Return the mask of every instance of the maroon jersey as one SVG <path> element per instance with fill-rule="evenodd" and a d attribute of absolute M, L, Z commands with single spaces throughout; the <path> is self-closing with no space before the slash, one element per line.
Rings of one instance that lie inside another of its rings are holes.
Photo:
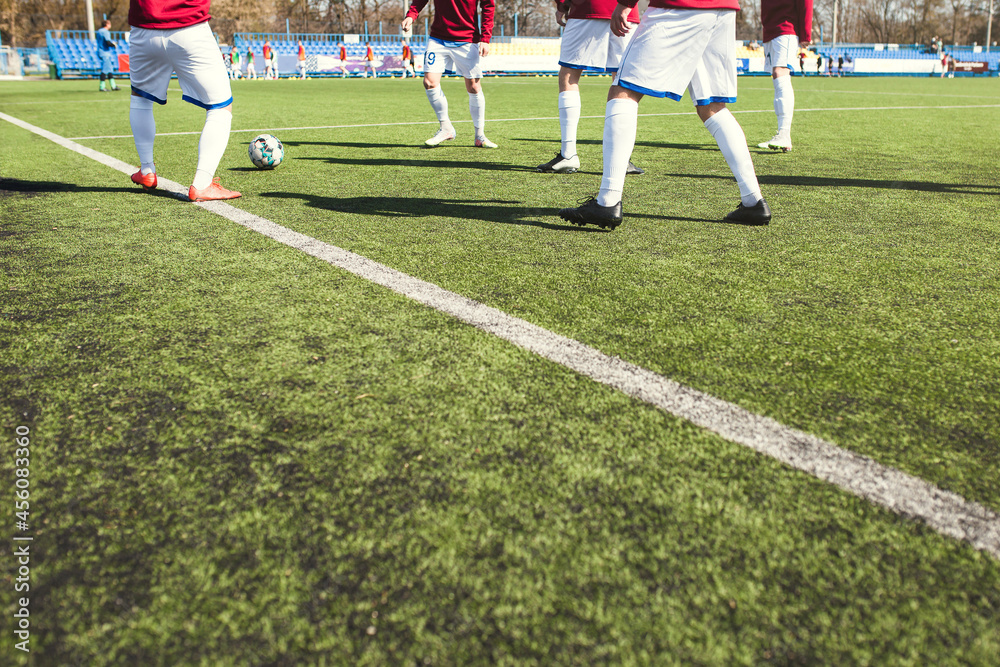
<path fill-rule="evenodd" d="M 761 20 L 763 27 L 763 38 L 765 42 L 769 41 L 781 35 L 796 35 L 800 42 L 811 42 L 811 35 L 813 8 L 813 0 L 761 0 Z"/>
<path fill-rule="evenodd" d="M 439 40 L 447 42 L 476 43 L 483 42 L 489 44 L 494 24 L 495 0 L 434 0 L 434 19 L 430 29 L 430 36 Z M 415 20 L 421 10 L 428 4 L 428 0 L 413 0 L 406 15 Z M 477 16 L 477 4 L 481 9 L 481 32 Z"/>
<path fill-rule="evenodd" d="M 613 11 L 618 4 L 618 0 L 571 0 L 567 3 L 556 3 L 564 6 L 568 3 L 569 9 L 567 16 L 568 19 L 591 19 L 610 20 Z M 639 13 L 637 7 L 633 7 L 627 18 L 630 23 L 638 23 L 640 19 Z"/>
<path fill-rule="evenodd" d="M 156 29 L 172 29 L 181 28 L 205 22 L 210 19 L 210 0 L 130 0 L 128 19 L 129 25 L 133 27 Z"/>
<path fill-rule="evenodd" d="M 731 10 L 738 11 L 739 7 L 738 0 L 650 0 L 649 8 L 704 10 Z M 638 0 L 619 0 L 619 3 L 625 6 L 634 7 L 638 4 Z"/>

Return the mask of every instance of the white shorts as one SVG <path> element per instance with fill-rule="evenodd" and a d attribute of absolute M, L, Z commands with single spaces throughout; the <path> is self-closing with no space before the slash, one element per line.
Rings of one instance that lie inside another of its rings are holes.
<path fill-rule="evenodd" d="M 610 72 L 617 71 L 622 56 L 635 31 L 631 31 L 624 37 L 619 37 L 610 32 L 610 21 L 597 19 L 568 19 L 561 40 L 559 65 L 571 69 Z"/>
<path fill-rule="evenodd" d="M 482 70 L 480 65 L 479 44 L 470 43 L 444 42 L 432 37 L 427 40 L 427 46 L 424 58 L 424 73 L 450 74 L 457 73 L 467 79 L 482 79 Z"/>
<path fill-rule="evenodd" d="M 697 107 L 714 102 L 732 103 L 736 101 L 737 79 L 735 41 L 736 12 L 732 10 L 695 10 L 650 8 L 643 15 L 634 37 L 627 47 L 613 84 L 650 96 L 680 100 L 686 88 Z"/>
<path fill-rule="evenodd" d="M 799 50 L 799 43 L 797 35 L 780 35 L 764 44 L 765 57 L 764 66 L 766 71 L 770 72 L 776 67 L 785 67 L 791 69 L 795 69 L 794 64 L 797 59 L 797 55 Z"/>
<path fill-rule="evenodd" d="M 231 87 L 223 57 L 207 22 L 177 29 L 161 30 L 132 27 L 130 37 L 130 79 L 133 93 L 161 104 L 166 104 L 168 87 L 172 73 L 176 72 L 184 100 L 206 109 L 222 108 L 232 103 Z"/>

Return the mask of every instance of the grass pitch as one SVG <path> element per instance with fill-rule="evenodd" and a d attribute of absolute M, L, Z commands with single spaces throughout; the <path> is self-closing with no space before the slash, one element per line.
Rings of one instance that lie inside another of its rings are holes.
<path fill-rule="evenodd" d="M 16 426 L 31 428 L 32 656 L 36 664 L 994 664 L 1000 652 L 1000 562 L 982 553 L 401 297 L 171 197 L 145 195 L 119 173 L 4 122 L 5 151 L 0 159 L 0 249 L 4 266 L 0 421 L 12 444 Z M 624 224 L 612 233 L 566 226 L 555 212 L 598 189 L 606 78 L 584 79 L 578 175 L 534 174 L 559 147 L 555 78 L 486 79 L 487 133 L 500 150 L 475 150 L 470 123 L 457 123 L 459 139 L 431 151 L 420 146 L 437 126 L 417 80 L 235 82 L 234 133 L 219 173 L 225 185 L 243 191 L 238 207 L 467 296 L 1000 510 L 1000 139 L 995 130 L 1000 94 L 995 79 L 796 79 L 795 151 L 785 154 L 751 151 L 775 220 L 762 230 L 718 223 L 739 197 L 726 164 L 688 104 L 643 100 L 634 160 L 648 172 L 626 181 Z M 92 82 L 0 83 L 0 110 L 131 163 L 127 93 L 100 95 Z M 190 183 L 202 115 L 175 92 L 157 113 L 157 169 L 165 178 Z M 734 109 L 752 146 L 774 134 L 770 80 L 745 77 Z M 271 173 L 251 168 L 245 146 L 260 130 L 273 132 L 286 144 L 287 162 Z M 465 87 L 454 78 L 443 83 L 455 122 L 467 120 Z M 13 564 L 5 576 L 4 616 L 16 612 Z M 18 656 L 10 630 L 0 635 L 0 653 Z M 14 481 L 12 454 L 0 463 L 9 490 Z"/>

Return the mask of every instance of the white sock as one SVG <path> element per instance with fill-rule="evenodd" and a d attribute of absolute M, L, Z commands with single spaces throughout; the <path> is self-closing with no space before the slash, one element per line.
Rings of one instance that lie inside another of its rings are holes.
<path fill-rule="evenodd" d="M 485 119 L 485 98 L 483 92 L 481 91 L 477 93 L 469 93 L 469 105 L 470 113 L 475 130 L 475 134 L 476 138 L 485 137 L 484 129 Z"/>
<path fill-rule="evenodd" d="M 728 109 L 723 109 L 708 119 L 704 124 L 716 141 L 739 186 L 742 203 L 746 206 L 754 206 L 762 197 L 744 132 L 738 122 Z"/>
<path fill-rule="evenodd" d="M 579 90 L 560 92 L 558 98 L 558 105 L 561 133 L 561 155 L 565 158 L 570 158 L 576 155 L 577 151 L 576 144 L 578 123 L 581 115 L 581 99 Z"/>
<path fill-rule="evenodd" d="M 442 128 L 452 128 L 448 113 L 448 102 L 443 92 L 440 87 L 436 87 L 425 90 L 427 97 L 437 117 Z"/>
<path fill-rule="evenodd" d="M 232 112 L 230 107 L 207 110 L 205 124 L 199 142 L 199 155 L 196 173 L 192 185 L 197 189 L 202 189 L 210 185 L 227 146 L 232 122 Z"/>
<path fill-rule="evenodd" d="M 153 159 L 153 151 L 156 129 L 153 111 L 153 101 L 133 94 L 130 98 L 130 109 L 129 116 L 135 145 L 140 161 L 140 169 L 144 175 L 155 171 Z"/>
<path fill-rule="evenodd" d="M 778 122 L 778 135 L 782 137 L 789 137 L 794 110 L 794 93 L 792 85 L 791 76 L 786 75 L 773 79 L 773 84 L 775 92 L 774 103 L 774 107 Z"/>
<path fill-rule="evenodd" d="M 612 206 L 621 201 L 627 165 L 634 147 L 637 129 L 638 103 L 628 98 L 621 98 L 608 101 L 606 107 L 606 115 L 603 139 L 603 175 L 597 201 L 601 206 Z"/>

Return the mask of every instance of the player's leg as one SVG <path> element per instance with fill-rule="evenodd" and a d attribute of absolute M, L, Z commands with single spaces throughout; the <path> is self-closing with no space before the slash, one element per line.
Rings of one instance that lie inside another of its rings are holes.
<path fill-rule="evenodd" d="M 480 52 L 478 44 L 470 43 L 455 47 L 447 47 L 449 55 L 453 64 L 453 69 L 463 77 L 469 98 L 469 107 L 470 115 L 474 128 L 474 145 L 479 148 L 497 148 L 497 145 L 485 136 L 486 99 L 481 86 L 482 70 L 480 64 Z"/>
<path fill-rule="evenodd" d="M 775 93 L 774 98 L 774 107 L 777 118 L 778 126 L 776 137 L 769 144 L 769 148 L 782 150 L 786 152 L 792 149 L 790 133 L 791 125 L 794 112 L 794 92 L 792 83 L 791 70 L 787 67 L 778 66 L 772 70 L 772 81 Z"/>
<path fill-rule="evenodd" d="M 428 146 L 436 146 L 445 141 L 454 139 L 456 135 L 455 129 L 450 120 L 448 112 L 448 102 L 440 86 L 441 77 L 450 59 L 444 46 L 432 40 L 428 42 L 428 49 L 425 58 L 425 70 L 423 83 L 428 100 L 439 122 L 439 128 L 435 135 L 424 143 Z"/>
<path fill-rule="evenodd" d="M 498 148 L 497 144 L 488 139 L 485 134 L 485 119 L 486 103 L 484 94 L 482 90 L 480 78 L 464 78 L 466 89 L 469 96 L 469 109 L 474 128 L 474 146 L 481 148 Z"/>
<path fill-rule="evenodd" d="M 139 170 L 131 175 L 131 180 L 148 190 L 156 187 L 157 181 L 154 159 L 154 147 L 156 127 L 153 111 L 153 103 L 166 104 L 167 90 L 172 72 L 172 67 L 163 47 L 162 31 L 133 28 L 130 41 L 130 78 L 132 94 L 130 98 L 129 120 L 140 164 Z"/>
<path fill-rule="evenodd" d="M 156 188 L 157 180 L 154 159 L 154 147 L 156 128 L 153 110 L 153 100 L 141 96 L 133 91 L 130 101 L 129 119 L 135 145 L 140 161 L 140 170 L 131 176 L 131 180 L 147 189 Z M 132 72 L 136 71 L 133 65 Z"/>
<path fill-rule="evenodd" d="M 794 94 L 791 77 L 792 63 L 798 50 L 798 38 L 794 35 L 779 35 L 765 44 L 765 68 L 771 71 L 774 94 L 773 105 L 777 119 L 777 132 L 770 140 L 758 144 L 758 148 L 769 148 L 786 152 L 792 149 L 790 130 L 794 108 Z"/>
<path fill-rule="evenodd" d="M 563 173 L 574 173 L 579 170 L 580 164 L 576 148 L 577 132 L 581 111 L 581 103 L 579 89 L 580 70 L 561 65 L 558 77 L 559 94 L 557 99 L 561 138 L 560 150 L 553 159 L 536 167 L 538 172 Z"/>
<path fill-rule="evenodd" d="M 424 143 L 429 146 L 436 146 L 445 141 L 454 139 L 456 135 L 455 129 L 450 120 L 448 109 L 448 102 L 440 86 L 441 74 L 429 71 L 425 73 L 423 83 L 428 100 L 439 122 L 439 128 L 435 135 Z"/>
<path fill-rule="evenodd" d="M 736 119 L 726 107 L 727 103 L 736 103 L 737 79 L 735 61 L 735 12 L 726 11 L 709 35 L 707 44 L 688 88 L 690 96 L 694 100 L 699 117 L 715 140 L 738 184 L 741 202 L 737 209 L 725 217 L 727 221 L 745 224 L 767 224 L 771 217 L 771 212 L 761 193 L 744 132 Z"/>
<path fill-rule="evenodd" d="M 225 75 L 224 67 L 217 57 L 214 37 L 207 22 L 175 31 L 168 43 L 168 51 L 183 94 L 183 100 L 205 109 L 205 122 L 199 140 L 198 159 L 194 178 L 188 194 L 190 200 L 198 201 L 239 198 L 241 193 L 224 189 L 214 175 L 228 144 L 232 121 L 232 93 L 229 79 Z"/>

